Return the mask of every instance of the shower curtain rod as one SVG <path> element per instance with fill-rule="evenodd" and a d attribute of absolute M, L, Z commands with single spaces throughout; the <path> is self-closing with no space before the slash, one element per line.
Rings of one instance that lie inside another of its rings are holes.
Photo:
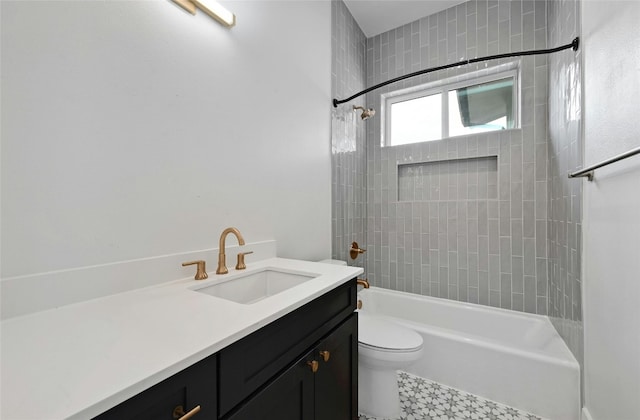
<path fill-rule="evenodd" d="M 571 43 L 558 47 L 550 49 L 533 50 L 511 53 L 507 53 L 495 55 L 464 60 L 458 62 L 436 67 L 421 70 L 386 81 L 373 86 L 357 93 L 345 99 L 340 100 L 335 98 L 333 100 L 333 106 L 336 107 L 340 104 L 350 101 L 371 91 L 402 80 L 425 74 L 458 66 L 471 64 L 479 62 L 512 57 L 535 55 L 555 53 L 563 50 L 571 48 L 575 51 L 579 48 L 579 37 L 576 37 Z"/>

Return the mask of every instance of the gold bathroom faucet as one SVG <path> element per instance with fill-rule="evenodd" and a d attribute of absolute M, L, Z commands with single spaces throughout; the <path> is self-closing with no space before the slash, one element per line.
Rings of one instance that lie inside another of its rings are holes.
<path fill-rule="evenodd" d="M 228 273 L 228 268 L 227 270 L 226 263 L 225 246 L 226 236 L 230 233 L 234 234 L 238 240 L 239 245 L 245 245 L 245 242 L 239 230 L 233 227 L 229 227 L 224 230 L 221 235 L 219 241 L 219 247 L 218 264 L 216 274 L 224 274 Z"/>

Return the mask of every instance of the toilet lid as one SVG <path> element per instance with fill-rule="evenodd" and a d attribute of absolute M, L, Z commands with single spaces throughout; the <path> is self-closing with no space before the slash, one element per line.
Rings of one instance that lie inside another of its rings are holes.
<path fill-rule="evenodd" d="M 379 317 L 370 315 L 360 312 L 358 330 L 359 338 L 359 342 L 365 345 L 393 351 L 406 351 L 415 350 L 421 348 L 423 344 L 423 337 L 415 331 L 398 324 L 391 322 Z"/>

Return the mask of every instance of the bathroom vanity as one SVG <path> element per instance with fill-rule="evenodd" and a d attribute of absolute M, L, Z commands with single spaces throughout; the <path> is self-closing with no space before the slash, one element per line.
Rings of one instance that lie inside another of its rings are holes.
<path fill-rule="evenodd" d="M 357 341 L 356 278 L 363 269 L 276 258 L 251 263 L 246 269 L 200 281 L 188 278 L 2 321 L 2 399 L 1 418 L 50 419 L 220 419 L 337 420 L 357 419 Z M 268 277 L 273 272 L 309 277 L 278 290 L 276 280 Z M 259 299 L 243 303 L 256 289 L 255 279 L 277 289 L 265 291 Z M 241 290 L 245 283 L 250 285 L 249 292 Z"/>
<path fill-rule="evenodd" d="M 356 303 L 356 283 L 353 279 L 274 322 L 102 414 L 96 419 L 146 419 L 150 420 L 180 418 L 191 412 L 195 418 L 241 420 L 273 419 L 284 420 L 333 420 L 357 418 L 357 315 L 354 311 Z"/>

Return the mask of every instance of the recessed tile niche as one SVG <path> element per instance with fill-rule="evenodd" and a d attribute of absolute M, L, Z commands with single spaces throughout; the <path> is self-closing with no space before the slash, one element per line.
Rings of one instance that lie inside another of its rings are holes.
<path fill-rule="evenodd" d="M 488 156 L 458 159 L 442 160 L 398 165 L 398 201 L 429 201 L 476 200 L 497 199 L 498 159 L 496 155 Z"/>

